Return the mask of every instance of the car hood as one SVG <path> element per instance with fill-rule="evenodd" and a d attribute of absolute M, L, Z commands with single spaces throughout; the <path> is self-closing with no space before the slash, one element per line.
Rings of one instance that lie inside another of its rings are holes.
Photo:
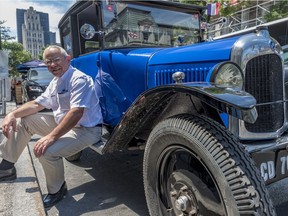
<path fill-rule="evenodd" d="M 231 48 L 239 37 L 229 38 L 224 40 L 205 42 L 197 44 L 192 44 L 187 46 L 171 48 L 161 50 L 157 52 L 153 55 L 149 61 L 150 66 L 156 65 L 169 64 L 174 64 L 186 62 L 191 62 L 191 61 L 195 62 L 220 60 L 229 60 L 231 52 Z"/>
<path fill-rule="evenodd" d="M 28 80 L 29 85 L 33 85 L 44 86 L 48 86 L 51 81 L 51 79 L 47 80 L 35 80 L 37 81 L 32 80 Z"/>

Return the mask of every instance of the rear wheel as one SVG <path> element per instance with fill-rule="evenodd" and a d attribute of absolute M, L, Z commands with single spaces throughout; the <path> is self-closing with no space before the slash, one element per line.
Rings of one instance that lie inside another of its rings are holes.
<path fill-rule="evenodd" d="M 200 215 L 210 215 L 208 216 L 221 215 L 233 216 L 240 215 L 276 215 L 275 211 L 264 183 L 253 161 L 244 149 L 242 145 L 238 143 L 231 133 L 218 123 L 213 122 L 207 118 L 195 116 L 178 116 L 173 118 L 165 120 L 157 125 L 152 131 L 147 143 L 144 156 L 144 182 L 145 192 L 148 208 L 151 216 L 172 215 L 181 215 L 185 216 Z"/>

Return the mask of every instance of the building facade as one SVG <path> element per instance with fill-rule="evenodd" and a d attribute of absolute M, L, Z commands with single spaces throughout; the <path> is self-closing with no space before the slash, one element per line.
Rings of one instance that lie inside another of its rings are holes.
<path fill-rule="evenodd" d="M 36 11 L 33 7 L 29 7 L 27 10 L 23 9 L 16 9 L 17 26 L 17 30 L 18 42 L 23 44 L 24 48 L 31 53 L 34 58 L 38 57 L 39 53 L 41 53 L 43 48 L 51 43 L 55 43 L 56 39 L 55 34 L 49 32 L 49 14 Z"/>
<path fill-rule="evenodd" d="M 56 44 L 56 32 L 49 32 L 50 42 L 50 44 Z"/>

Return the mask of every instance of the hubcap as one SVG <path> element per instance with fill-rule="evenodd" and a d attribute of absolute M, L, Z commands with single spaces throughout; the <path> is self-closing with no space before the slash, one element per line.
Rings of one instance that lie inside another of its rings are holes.
<path fill-rule="evenodd" d="M 181 211 L 185 211 L 187 210 L 187 206 L 189 203 L 188 197 L 184 196 L 180 196 L 175 202 L 175 205 L 177 209 Z"/>
<path fill-rule="evenodd" d="M 187 215 L 192 216 L 192 215 L 196 215 L 197 211 L 196 205 L 196 201 L 191 190 L 190 192 L 185 184 L 177 182 L 179 183 L 175 184 L 172 188 L 172 190 L 170 193 L 171 202 L 173 206 L 174 211 L 177 216 Z"/>
<path fill-rule="evenodd" d="M 160 199 L 163 204 L 161 208 L 164 214 L 168 211 L 170 215 L 183 216 L 194 216 L 199 215 L 220 216 L 226 215 L 225 207 L 217 186 L 209 172 L 201 161 L 190 152 L 180 148 L 175 148 L 175 146 L 167 149 L 167 150 L 160 159 L 161 162 L 159 168 L 160 173 L 159 178 L 159 188 Z M 193 164 L 193 170 L 190 165 Z"/>

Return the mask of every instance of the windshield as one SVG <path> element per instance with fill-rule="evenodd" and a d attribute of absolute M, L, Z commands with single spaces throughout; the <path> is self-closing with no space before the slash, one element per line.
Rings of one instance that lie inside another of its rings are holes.
<path fill-rule="evenodd" d="M 29 71 L 28 78 L 30 80 L 36 81 L 39 80 L 52 80 L 54 76 L 52 75 L 54 74 L 50 73 L 46 67 L 42 67 L 40 68 L 34 68 L 30 70 L 32 71 Z"/>
<path fill-rule="evenodd" d="M 182 12 L 174 11 L 158 8 L 144 6 L 120 2 L 114 2 L 110 6 L 105 3 L 102 6 L 105 34 L 105 48 L 114 47 L 120 47 L 130 45 L 130 46 L 135 45 L 178 46 L 199 42 L 200 28 L 199 14 L 197 13 L 190 14 Z"/>

